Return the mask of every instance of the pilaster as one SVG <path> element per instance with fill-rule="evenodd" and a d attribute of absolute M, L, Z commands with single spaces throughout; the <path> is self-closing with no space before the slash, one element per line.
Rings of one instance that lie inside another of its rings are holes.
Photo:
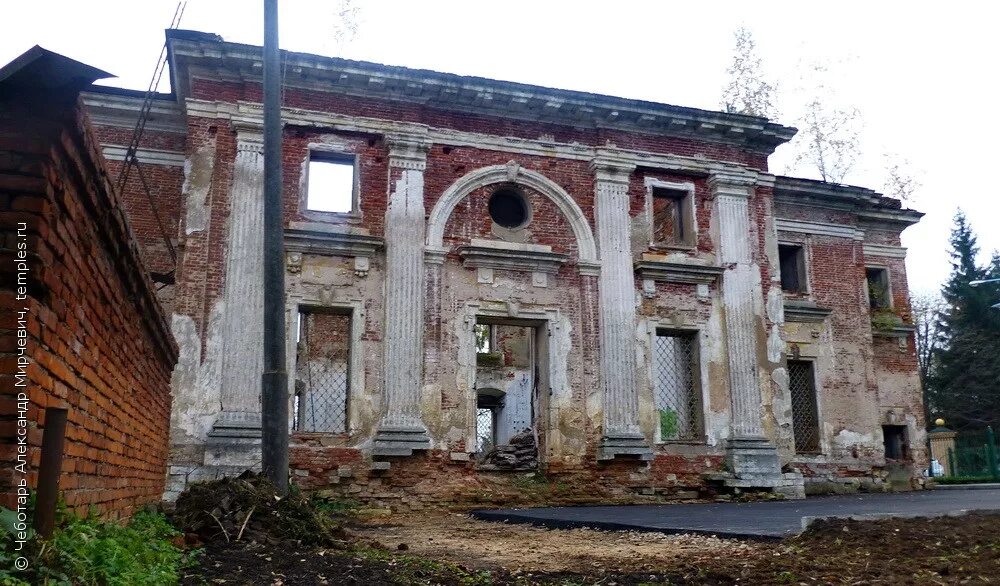
<path fill-rule="evenodd" d="M 424 309 L 425 289 L 424 243 L 425 233 L 424 177 L 428 144 L 417 137 L 394 137 L 386 139 L 390 149 L 389 163 L 390 187 L 385 223 L 386 270 L 385 275 L 385 315 L 383 345 L 384 371 L 384 414 L 375 436 L 373 453 L 377 456 L 409 456 L 415 451 L 431 448 L 430 437 L 420 415 L 420 399 L 423 379 Z"/>
<path fill-rule="evenodd" d="M 639 426 L 638 391 L 636 367 L 634 330 L 636 318 L 634 280 L 632 263 L 628 189 L 628 179 L 635 166 L 631 163 L 609 159 L 594 159 L 590 166 L 595 175 L 595 208 L 601 264 L 599 280 L 600 350 L 601 383 L 603 394 L 603 435 L 598 454 L 599 460 L 610 460 L 620 456 L 636 456 L 644 460 L 652 458 L 652 451 Z"/>
<path fill-rule="evenodd" d="M 224 290 L 223 349 L 221 360 L 221 411 L 210 435 L 218 437 L 260 437 L 260 412 L 261 376 L 263 365 L 263 276 L 262 268 L 263 238 L 263 142 L 258 129 L 240 130 L 237 137 L 237 150 L 234 165 L 225 253 L 226 257 Z"/>
<path fill-rule="evenodd" d="M 762 325 L 763 317 L 755 314 L 755 307 L 764 307 L 759 268 L 753 259 L 752 248 L 754 244 L 749 208 L 751 190 L 755 183 L 755 177 L 733 174 L 713 174 L 708 182 L 714 197 L 719 233 L 719 260 L 724 269 L 721 289 L 724 306 L 731 406 L 731 435 L 727 447 L 727 463 L 739 486 L 774 488 L 782 479 L 776 448 L 763 434 L 758 365 L 757 331 Z"/>

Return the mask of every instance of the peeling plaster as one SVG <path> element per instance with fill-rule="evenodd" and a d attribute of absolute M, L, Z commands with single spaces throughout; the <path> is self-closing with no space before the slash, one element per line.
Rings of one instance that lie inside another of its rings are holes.
<path fill-rule="evenodd" d="M 185 159 L 184 166 L 184 181 L 182 189 L 182 196 L 185 207 L 185 234 L 189 236 L 193 233 L 202 231 L 206 228 L 209 214 L 208 197 L 211 187 L 216 155 L 216 144 L 214 135 L 210 141 L 200 146 L 192 155 Z"/>

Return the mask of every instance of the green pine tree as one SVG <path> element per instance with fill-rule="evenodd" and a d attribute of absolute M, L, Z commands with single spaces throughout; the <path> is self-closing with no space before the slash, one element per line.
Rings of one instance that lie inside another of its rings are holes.
<path fill-rule="evenodd" d="M 951 428 L 980 428 L 990 425 L 997 427 L 1000 422 L 1000 311 L 991 306 L 1000 301 L 1000 288 L 995 284 L 986 284 L 975 287 L 969 285 L 971 281 L 1000 277 L 1000 254 L 994 253 L 992 260 L 986 267 L 977 266 L 976 259 L 979 251 L 975 235 L 963 213 L 958 211 L 951 237 L 952 273 L 942 291 L 946 306 L 939 316 L 938 332 L 941 337 L 935 372 L 928 391 L 930 405 L 935 414 L 944 417 Z"/>

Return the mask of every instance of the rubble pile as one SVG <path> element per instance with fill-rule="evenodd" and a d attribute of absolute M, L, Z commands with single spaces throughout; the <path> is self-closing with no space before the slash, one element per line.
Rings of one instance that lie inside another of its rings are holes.
<path fill-rule="evenodd" d="M 187 534 L 196 536 L 204 542 L 223 540 L 228 542 L 243 541 L 254 541 L 273 544 L 288 540 L 310 545 L 337 546 L 345 541 L 345 533 L 337 521 L 327 513 L 318 510 L 310 499 L 294 491 L 283 497 L 279 496 L 274 486 L 265 476 L 248 471 L 235 478 L 222 478 L 213 481 L 194 483 L 178 497 L 172 517 L 174 525 Z"/>
<path fill-rule="evenodd" d="M 486 466 L 494 466 L 499 469 L 514 470 L 533 469 L 537 468 L 537 447 L 534 434 L 530 428 L 525 430 L 511 437 L 508 444 L 498 445 L 487 452 L 482 459 L 482 464 Z"/>

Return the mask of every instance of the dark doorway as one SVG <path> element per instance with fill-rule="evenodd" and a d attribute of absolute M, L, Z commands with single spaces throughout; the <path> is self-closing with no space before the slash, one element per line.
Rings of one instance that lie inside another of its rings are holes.
<path fill-rule="evenodd" d="M 899 460 L 905 460 L 909 459 L 909 448 L 907 440 L 906 426 L 896 425 L 882 425 L 883 430 L 885 454 L 886 459 Z"/>

